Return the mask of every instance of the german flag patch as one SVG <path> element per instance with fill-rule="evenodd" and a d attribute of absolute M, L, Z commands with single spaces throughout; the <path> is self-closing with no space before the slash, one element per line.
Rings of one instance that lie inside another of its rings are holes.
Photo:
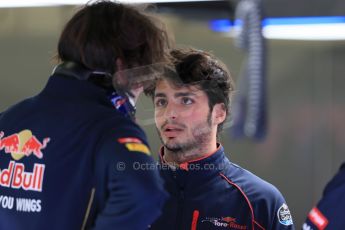
<path fill-rule="evenodd" d="M 130 151 L 140 152 L 144 153 L 148 155 L 151 155 L 149 148 L 139 139 L 134 137 L 127 137 L 123 138 L 119 138 L 118 141 L 119 143 L 124 144 L 126 148 Z"/>

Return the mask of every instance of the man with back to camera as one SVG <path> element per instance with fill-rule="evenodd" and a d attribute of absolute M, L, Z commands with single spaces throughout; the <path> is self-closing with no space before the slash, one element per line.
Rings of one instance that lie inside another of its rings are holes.
<path fill-rule="evenodd" d="M 225 155 L 223 147 L 217 141 L 217 137 L 227 116 L 230 103 L 230 96 L 235 89 L 230 74 L 224 64 L 208 53 L 192 49 L 178 49 L 172 51 L 171 54 L 177 74 L 166 74 L 149 88 L 144 91 L 154 99 L 155 118 L 156 126 L 163 145 L 160 152 L 160 169 L 167 190 L 171 196 L 163 208 L 163 214 L 152 224 L 151 229 L 190 229 L 194 230 L 211 229 L 295 229 L 290 212 L 282 195 L 275 187 L 246 170 L 230 162 Z"/>
<path fill-rule="evenodd" d="M 345 162 L 344 162 L 337 173 L 328 183 L 324 189 L 322 198 L 317 204 L 316 206 L 312 208 L 308 214 L 305 222 L 302 227 L 303 230 L 322 230 L 327 229 L 337 230 L 344 229 L 345 223 L 344 213 L 345 201 Z"/>
<path fill-rule="evenodd" d="M 15 105 L 0 114 L 0 230 L 56 230 L 95 229 L 140 230 L 145 229 L 160 215 L 162 206 L 167 197 L 158 172 L 153 170 L 147 171 L 133 170 L 133 163 L 154 163 L 144 133 L 132 119 L 135 109 L 134 102 L 142 89 L 138 83 L 132 85 L 129 83 L 141 81 L 127 78 L 132 70 L 139 74 L 141 67 L 146 74 L 157 63 L 164 61 L 169 44 L 166 31 L 158 25 L 156 19 L 133 7 L 107 1 L 98 1 L 84 6 L 67 22 L 58 43 L 58 58 L 61 63 L 56 68 L 42 92 Z"/>

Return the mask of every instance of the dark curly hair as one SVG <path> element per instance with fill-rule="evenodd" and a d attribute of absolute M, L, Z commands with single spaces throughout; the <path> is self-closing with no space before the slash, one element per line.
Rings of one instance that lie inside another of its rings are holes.
<path fill-rule="evenodd" d="M 228 116 L 232 93 L 234 92 L 234 83 L 230 73 L 225 64 L 213 55 L 207 52 L 190 48 L 185 48 L 183 49 L 174 49 L 170 52 L 172 65 L 175 69 L 177 74 L 166 74 L 161 78 L 157 79 L 158 82 L 162 78 L 173 82 L 178 88 L 186 85 L 191 86 L 195 86 L 206 93 L 210 110 L 212 112 L 214 106 L 219 103 L 223 103 Z M 153 98 L 155 91 L 155 83 L 145 89 L 145 94 Z M 224 122 L 218 125 L 217 132 L 221 132 Z"/>
<path fill-rule="evenodd" d="M 163 23 L 152 15 L 145 13 L 146 7 L 139 8 L 128 5 L 103 0 L 90 3 L 81 8 L 67 23 L 60 37 L 58 44 L 58 53 L 56 57 L 57 61 L 70 61 L 78 63 L 90 69 L 103 71 L 111 73 L 116 72 L 116 59 L 121 58 L 128 67 L 135 65 L 148 65 L 153 63 L 160 62 L 166 58 L 166 53 L 170 47 L 171 41 Z"/>

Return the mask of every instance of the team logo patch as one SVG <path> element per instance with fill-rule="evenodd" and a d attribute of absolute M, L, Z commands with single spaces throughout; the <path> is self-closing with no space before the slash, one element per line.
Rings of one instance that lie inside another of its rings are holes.
<path fill-rule="evenodd" d="M 285 203 L 278 209 L 277 213 L 278 219 L 281 224 L 288 226 L 293 224 L 293 222 L 291 214 L 289 209 L 287 205 Z"/>
<path fill-rule="evenodd" d="M 34 163 L 32 171 L 28 171 L 25 164 L 17 162 L 24 157 L 34 156 L 42 160 L 43 156 L 42 150 L 46 148 L 47 144 L 50 140 L 50 138 L 44 138 L 42 142 L 37 139 L 32 133 L 31 130 L 24 130 L 20 132 L 6 136 L 2 130 L 0 133 L 0 151 L 3 150 L 7 154 L 11 154 L 12 159 L 9 163 L 7 168 L 0 169 L 0 186 L 15 189 L 21 189 L 27 191 L 34 191 L 41 192 L 42 188 L 45 166 L 44 164 Z"/>
<path fill-rule="evenodd" d="M 317 229 L 323 230 L 328 224 L 328 220 L 321 212 L 317 207 L 315 207 L 309 212 L 308 217 L 313 224 L 319 228 Z"/>
<path fill-rule="evenodd" d="M 219 218 L 213 217 L 207 217 L 200 222 L 204 223 L 202 222 L 208 222 L 217 227 L 222 227 L 228 229 L 247 229 L 247 226 L 236 223 L 236 218 L 230 217 L 223 217 Z"/>
<path fill-rule="evenodd" d="M 130 151 L 133 151 L 140 152 L 144 153 L 148 155 L 151 155 L 149 148 L 139 139 L 134 137 L 126 137 L 124 138 L 119 138 L 118 141 L 119 143 L 124 144 L 126 148 Z"/>

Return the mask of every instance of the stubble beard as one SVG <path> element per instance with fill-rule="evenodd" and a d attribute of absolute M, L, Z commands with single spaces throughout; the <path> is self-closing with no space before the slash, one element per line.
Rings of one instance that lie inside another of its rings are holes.
<path fill-rule="evenodd" d="M 177 142 L 173 143 L 169 143 L 169 141 L 164 141 L 160 132 L 158 131 L 160 139 L 163 145 L 169 152 L 174 154 L 177 157 L 182 157 L 186 155 L 191 155 L 198 154 L 202 153 L 202 149 L 203 149 L 205 144 L 207 144 L 212 137 L 211 136 L 211 126 L 212 122 L 211 117 L 211 113 L 208 114 L 207 121 L 197 125 L 191 130 L 192 136 L 191 140 Z"/>

